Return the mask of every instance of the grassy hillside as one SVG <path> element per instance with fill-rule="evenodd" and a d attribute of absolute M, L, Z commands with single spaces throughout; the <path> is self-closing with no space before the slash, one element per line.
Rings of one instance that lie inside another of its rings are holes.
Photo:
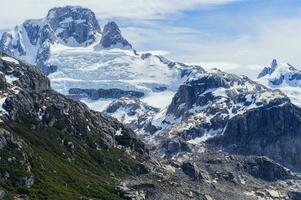
<path fill-rule="evenodd" d="M 42 131 L 34 131 L 30 129 L 30 125 L 19 124 L 9 127 L 5 127 L 18 138 L 18 143 L 21 147 L 13 143 L 10 143 L 0 150 L 1 159 L 0 172 L 3 173 L 8 172 L 9 177 L 0 181 L 0 187 L 10 193 L 6 195 L 5 199 L 11 199 L 16 195 L 25 194 L 31 199 L 90 199 L 120 199 L 115 188 L 117 181 L 126 176 L 135 174 L 141 171 L 137 165 L 138 161 L 130 158 L 118 149 L 96 150 L 93 138 L 83 138 L 66 133 L 53 128 L 49 128 Z M 34 184 L 31 186 L 18 186 L 18 180 L 24 177 L 34 177 Z"/>

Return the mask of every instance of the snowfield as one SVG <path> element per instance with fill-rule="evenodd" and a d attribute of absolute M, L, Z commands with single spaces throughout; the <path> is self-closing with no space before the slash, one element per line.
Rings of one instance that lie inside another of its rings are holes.
<path fill-rule="evenodd" d="M 184 67 L 177 63 L 171 66 L 169 61 L 161 57 L 149 54 L 139 54 L 132 50 L 123 50 L 119 49 L 101 50 L 99 51 L 95 50 L 93 45 L 85 48 L 81 47 L 68 47 L 57 44 L 51 48 L 51 56 L 49 60 L 49 64 L 57 66 L 57 71 L 48 76 L 51 80 L 53 88 L 61 93 L 67 95 L 70 88 L 95 89 L 105 89 L 116 88 L 124 90 L 131 90 L 143 92 L 146 95 L 140 100 L 154 107 L 160 108 L 164 108 L 170 103 L 172 98 L 179 86 L 187 79 L 187 75 L 183 74 Z M 89 105 L 93 109 L 101 111 L 113 100 L 103 99 L 92 101 L 87 99 L 83 101 Z"/>

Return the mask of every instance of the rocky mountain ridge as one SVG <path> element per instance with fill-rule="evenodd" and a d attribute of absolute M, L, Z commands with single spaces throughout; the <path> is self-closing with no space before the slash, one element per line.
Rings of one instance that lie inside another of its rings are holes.
<path fill-rule="evenodd" d="M 299 159 L 301 133 L 299 132 L 300 116 L 300 108 L 292 104 L 289 98 L 279 90 L 273 90 L 255 82 L 246 77 L 241 77 L 216 70 L 210 72 L 197 73 L 191 76 L 178 90 L 169 106 L 159 112 L 153 112 L 143 121 L 143 117 L 136 119 L 145 126 L 137 126 L 134 128 L 140 134 L 145 136 L 145 142 L 155 147 L 155 151 L 160 155 L 170 159 L 177 159 L 181 160 L 189 155 L 204 151 L 208 148 L 214 146 L 230 152 L 246 155 L 264 155 L 269 157 L 294 170 L 300 171 L 300 166 Z M 122 110 L 126 110 L 126 104 L 123 104 Z M 112 116 L 118 116 L 118 112 L 115 112 Z"/>

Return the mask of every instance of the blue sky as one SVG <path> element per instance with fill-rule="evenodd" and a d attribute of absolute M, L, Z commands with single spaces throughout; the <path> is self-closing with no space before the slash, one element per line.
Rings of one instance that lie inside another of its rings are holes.
<path fill-rule="evenodd" d="M 43 18 L 51 7 L 67 5 L 80 5 L 91 8 L 96 14 L 102 25 L 110 20 L 116 21 L 120 26 L 123 33 L 138 51 L 155 51 L 175 60 L 190 63 L 199 63 L 208 67 L 216 67 L 242 74 L 254 76 L 263 65 L 268 65 L 273 58 L 277 58 L 282 62 L 289 62 L 297 67 L 301 65 L 301 56 L 299 56 L 301 45 L 301 0 L 295 0 L 188 0 L 184 1 L 176 0 L 134 0 L 130 1 L 120 0 L 91 0 L 87 1 L 81 0 L 43 0 L 43 5 L 37 0 L 12 0 L 1 5 L 0 12 L 0 35 L 2 30 L 9 29 L 29 18 Z"/>

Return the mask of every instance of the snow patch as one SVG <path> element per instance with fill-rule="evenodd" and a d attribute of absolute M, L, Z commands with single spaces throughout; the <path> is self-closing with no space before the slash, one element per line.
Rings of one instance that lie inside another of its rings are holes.
<path fill-rule="evenodd" d="M 187 141 L 188 143 L 196 145 L 203 143 L 207 140 L 214 137 L 219 134 L 222 130 L 222 129 L 215 130 L 211 129 L 211 130 L 205 132 L 205 134 L 201 137 L 197 137 L 193 139 Z"/>
<path fill-rule="evenodd" d="M 10 84 L 13 84 L 13 82 L 18 80 L 20 79 L 12 75 L 5 75 L 6 82 Z"/>
<path fill-rule="evenodd" d="M 0 98 L 0 116 L 6 113 L 8 112 L 3 108 L 3 104 L 4 104 L 7 97 L 4 97 Z"/>
<path fill-rule="evenodd" d="M 9 62 L 16 64 L 19 64 L 19 61 L 11 57 L 3 56 L 5 57 L 1 57 L 1 59 L 6 61 Z"/>
<path fill-rule="evenodd" d="M 118 136 L 122 136 L 123 135 L 121 127 L 120 129 L 116 131 L 115 135 Z"/>

